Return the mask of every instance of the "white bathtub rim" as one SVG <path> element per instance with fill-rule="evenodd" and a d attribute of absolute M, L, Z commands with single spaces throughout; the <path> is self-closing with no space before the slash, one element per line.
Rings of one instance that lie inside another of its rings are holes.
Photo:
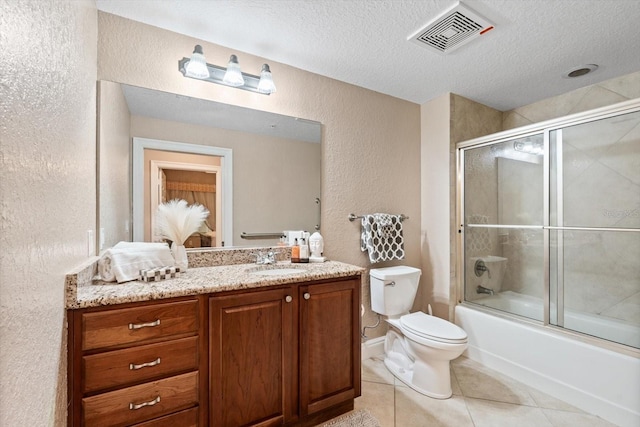
<path fill-rule="evenodd" d="M 574 406 L 586 412 L 600 417 L 620 426 L 640 426 L 640 413 L 632 408 L 620 405 L 602 396 L 598 396 L 553 377 L 529 368 L 487 350 L 477 347 L 470 335 L 470 341 L 467 349 L 463 355 L 487 367 L 509 376 L 526 385 L 539 390 Z M 528 323 L 520 322 L 515 322 L 517 326 L 529 329 L 535 333 L 541 333 L 557 339 L 562 339 L 558 334 Z M 510 322 L 515 321 L 505 316 L 496 316 L 494 313 L 465 305 L 460 308 L 482 315 L 496 317 L 501 321 Z M 575 339 L 575 344 L 582 346 L 587 346 L 596 351 L 610 351 Z M 617 354 L 622 357 L 629 357 L 637 359 L 638 355 Z M 456 323 L 464 328 L 459 321 L 460 316 L 456 316 Z"/>
<path fill-rule="evenodd" d="M 456 307 L 460 306 L 470 310 L 478 312 L 507 321 L 512 322 L 524 327 L 532 329 L 539 333 L 544 334 L 554 339 L 569 339 L 575 341 L 575 343 L 590 348 L 595 348 L 599 351 L 610 351 L 634 358 L 640 359 L 640 349 L 586 334 L 578 331 L 574 331 L 553 325 L 548 325 L 544 326 L 541 321 L 519 316 L 497 309 L 477 304 L 470 304 L 462 302 L 456 305 Z"/>

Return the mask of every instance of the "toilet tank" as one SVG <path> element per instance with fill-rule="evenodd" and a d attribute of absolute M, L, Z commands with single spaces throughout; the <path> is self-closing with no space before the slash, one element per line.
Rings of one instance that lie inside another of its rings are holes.
<path fill-rule="evenodd" d="M 389 316 L 397 316 L 403 314 L 408 313 L 412 307 L 418 287 L 421 270 L 416 268 L 405 266 L 397 266 L 369 270 L 370 279 L 371 299 L 372 310 L 377 313 Z"/>

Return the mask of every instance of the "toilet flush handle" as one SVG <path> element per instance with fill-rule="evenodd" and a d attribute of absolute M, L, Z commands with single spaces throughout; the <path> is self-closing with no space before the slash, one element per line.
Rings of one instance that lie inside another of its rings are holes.
<path fill-rule="evenodd" d="M 394 287 L 396 285 L 395 281 L 392 281 L 388 283 L 385 283 L 385 286 L 389 286 Z"/>

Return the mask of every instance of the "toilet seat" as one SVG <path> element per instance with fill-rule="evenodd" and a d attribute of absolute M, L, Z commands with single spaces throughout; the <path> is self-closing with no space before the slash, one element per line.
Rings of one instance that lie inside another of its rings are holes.
<path fill-rule="evenodd" d="M 403 331 L 427 340 L 436 341 L 441 343 L 454 344 L 461 344 L 467 342 L 467 335 L 465 331 L 453 323 L 437 317 L 428 315 L 422 312 L 417 312 L 405 315 L 400 318 L 400 326 Z"/>

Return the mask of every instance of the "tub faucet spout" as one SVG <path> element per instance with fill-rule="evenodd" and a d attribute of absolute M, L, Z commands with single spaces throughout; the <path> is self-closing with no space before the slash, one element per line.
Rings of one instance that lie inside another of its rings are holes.
<path fill-rule="evenodd" d="M 494 293 L 493 289 L 487 288 L 480 285 L 478 285 L 476 289 L 476 292 L 479 294 L 483 293 L 486 294 L 493 295 Z"/>

